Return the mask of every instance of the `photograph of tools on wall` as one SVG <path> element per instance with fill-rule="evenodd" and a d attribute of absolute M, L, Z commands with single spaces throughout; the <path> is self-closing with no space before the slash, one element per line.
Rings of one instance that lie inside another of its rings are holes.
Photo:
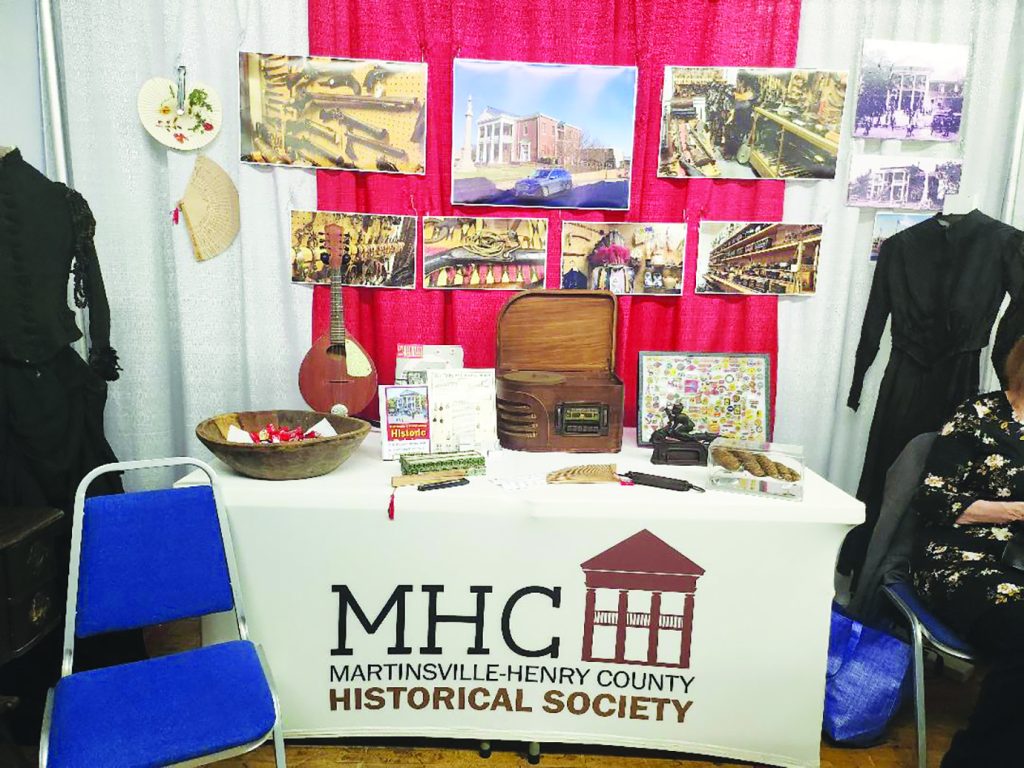
<path fill-rule="evenodd" d="M 424 267 L 424 288 L 521 290 L 544 287 L 547 251 L 547 220 L 539 218 L 428 217 L 423 219 Z"/>
<path fill-rule="evenodd" d="M 340 228 L 344 250 L 342 254 L 341 277 L 343 286 L 413 288 L 415 284 L 416 236 L 416 216 L 360 214 L 324 211 L 291 211 L 291 260 L 292 282 L 330 284 L 330 278 L 327 227 L 332 225 Z"/>
<path fill-rule="evenodd" d="M 425 63 L 295 56 L 243 52 L 239 54 L 241 140 L 241 161 L 253 163 L 408 174 L 425 173 L 427 67 Z"/>

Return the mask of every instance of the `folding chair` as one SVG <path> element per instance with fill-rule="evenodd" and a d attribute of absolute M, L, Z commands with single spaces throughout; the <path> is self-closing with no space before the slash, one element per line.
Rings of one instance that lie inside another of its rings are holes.
<path fill-rule="evenodd" d="M 909 624 L 913 653 L 914 695 L 917 763 L 920 768 L 927 768 L 925 698 L 923 652 L 926 644 L 943 654 L 973 663 L 977 660 L 973 649 L 951 629 L 933 614 L 922 601 L 909 581 L 900 581 L 882 587 L 883 592 L 900 611 Z"/>
<path fill-rule="evenodd" d="M 926 645 L 943 654 L 973 663 L 976 657 L 970 646 L 927 608 L 915 590 L 911 580 L 911 559 L 918 523 L 911 503 L 924 475 L 926 461 L 937 434 L 931 431 L 914 437 L 904 448 L 887 472 L 881 511 L 869 545 L 858 588 L 849 607 L 853 615 L 866 623 L 878 624 L 892 615 L 886 609 L 886 600 L 893 605 L 908 623 L 913 653 L 913 670 L 917 765 L 921 768 L 927 768 L 924 675 L 924 649 Z"/>
<path fill-rule="evenodd" d="M 185 458 L 105 464 L 89 473 L 79 485 L 75 500 L 61 681 L 48 694 L 40 746 L 40 768 L 80 766 L 197 766 L 248 752 L 273 737 L 277 767 L 286 766 L 279 703 L 262 650 L 249 640 L 229 528 L 220 503 L 215 472 L 203 462 Z M 233 609 L 240 639 L 154 659 L 73 674 L 75 639 Z M 196 466 L 209 476 L 210 485 L 85 498 L 90 483 L 103 473 L 170 466 Z"/>

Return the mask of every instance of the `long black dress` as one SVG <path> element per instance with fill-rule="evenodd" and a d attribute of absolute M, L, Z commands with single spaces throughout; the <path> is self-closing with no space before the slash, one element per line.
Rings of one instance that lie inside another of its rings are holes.
<path fill-rule="evenodd" d="M 81 478 L 92 468 L 115 459 L 102 430 L 107 381 L 117 379 L 117 358 L 109 343 L 110 315 L 93 240 L 95 223 L 86 201 L 75 191 L 47 179 L 13 150 L 0 159 L 0 506 L 53 506 L 70 513 L 74 493 Z M 88 308 L 91 348 L 89 365 L 69 345 L 83 336 L 67 300 L 68 284 L 73 275 L 76 305 Z M 116 475 L 98 479 L 93 493 L 121 491 Z"/>
<path fill-rule="evenodd" d="M 95 223 L 86 201 L 78 193 L 43 176 L 14 150 L 0 157 L 0 516 L 8 506 L 48 506 L 64 509 L 66 530 L 61 540 L 65 558 L 70 548 L 70 523 L 73 498 L 81 478 L 97 465 L 117 460 L 104 435 L 103 420 L 108 381 L 118 378 L 117 357 L 109 342 L 110 315 L 93 240 Z M 58 679 L 61 657 L 61 632 L 52 632 L 27 653 L 0 669 L 0 693 L 19 695 L 21 703 L 11 719 L 16 739 L 27 744 L 37 739 L 46 691 Z M 77 644 L 76 667 L 84 668 L 140 659 L 146 656 L 140 631 L 96 637 Z M 88 363 L 69 345 L 82 336 L 66 296 L 72 279 L 76 306 L 89 308 L 90 355 Z M 89 486 L 92 494 L 121 492 L 119 477 L 107 474 Z"/>
<path fill-rule="evenodd" d="M 886 471 L 905 446 L 917 434 L 937 430 L 958 404 L 978 392 L 980 351 L 986 346 L 1001 304 L 1007 293 L 1016 299 L 1024 285 L 1024 233 L 976 210 L 964 216 L 945 219 L 937 215 L 885 240 L 881 247 L 863 323 L 847 405 L 857 410 L 865 374 L 876 356 L 887 319 L 891 316 L 892 350 L 880 388 L 857 495 L 866 505 L 866 522 L 848 535 L 840 559 L 841 570 L 859 569 L 880 508 Z M 1006 328 L 1007 337 L 1015 330 Z"/>

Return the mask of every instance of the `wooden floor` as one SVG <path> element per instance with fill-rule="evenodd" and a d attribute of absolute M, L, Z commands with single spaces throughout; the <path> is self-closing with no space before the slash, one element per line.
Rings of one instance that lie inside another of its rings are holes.
<path fill-rule="evenodd" d="M 325 768 L 336 766 L 347 768 L 392 768 L 399 766 L 422 768 L 517 768 L 528 765 L 523 744 L 496 744 L 494 753 L 486 760 L 479 758 L 474 743 L 394 740 L 389 742 L 347 740 L 343 743 L 288 743 L 286 757 L 291 768 Z M 564 745 L 544 745 L 540 768 L 732 768 L 751 764 L 690 758 L 672 753 Z M 931 672 L 926 679 L 928 726 L 928 768 L 937 768 L 954 732 L 962 726 L 973 707 L 979 674 L 965 683 Z M 915 734 L 912 713 L 909 707 L 899 714 L 883 745 L 863 750 L 839 749 L 822 744 L 821 768 L 916 768 L 914 749 Z M 195 625 L 185 625 L 183 629 L 146 637 L 153 653 L 193 646 Z M 265 746 L 249 754 L 218 764 L 235 768 L 267 768 L 274 765 L 273 747 Z"/>

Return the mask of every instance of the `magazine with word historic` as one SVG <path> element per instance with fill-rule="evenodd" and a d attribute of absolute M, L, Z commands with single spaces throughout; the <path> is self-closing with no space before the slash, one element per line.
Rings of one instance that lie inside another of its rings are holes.
<path fill-rule="evenodd" d="M 384 385 L 379 387 L 379 398 L 382 459 L 393 460 L 406 453 L 429 453 L 431 449 L 428 389 L 426 385 Z"/>

